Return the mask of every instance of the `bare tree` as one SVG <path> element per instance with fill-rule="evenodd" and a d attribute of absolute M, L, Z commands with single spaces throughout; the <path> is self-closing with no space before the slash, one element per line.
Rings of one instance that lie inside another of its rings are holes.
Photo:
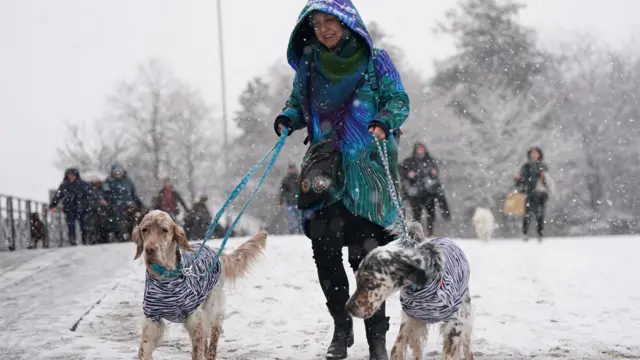
<path fill-rule="evenodd" d="M 168 107 L 170 112 L 170 126 L 171 130 L 168 135 L 170 153 L 169 160 L 169 167 L 178 181 L 187 191 L 190 201 L 195 201 L 199 193 L 216 186 L 214 173 L 210 173 L 212 161 L 215 165 L 215 153 L 221 149 L 215 142 L 213 123 L 210 110 L 206 105 L 200 93 L 192 89 L 186 84 L 181 84 L 171 95 Z"/>
<path fill-rule="evenodd" d="M 110 97 L 105 115 L 96 122 L 94 127 L 88 130 L 82 125 L 68 125 L 68 136 L 64 146 L 58 150 L 58 163 L 61 167 L 76 166 L 82 169 L 94 169 L 109 172 L 111 165 L 116 162 L 124 163 L 128 173 L 137 184 L 143 184 L 137 188 L 143 198 L 149 198 L 157 191 L 162 177 L 171 177 L 178 190 L 186 190 L 189 200 L 194 201 L 199 194 L 214 191 L 219 183 L 214 175 L 218 169 L 218 161 L 215 155 L 219 148 L 215 141 L 214 126 L 210 110 L 200 93 L 172 76 L 170 71 L 154 59 L 143 66 L 139 66 L 137 74 L 133 79 L 121 82 Z"/>
<path fill-rule="evenodd" d="M 113 163 L 123 160 L 127 156 L 126 145 L 122 137 L 118 136 L 108 129 L 105 123 L 97 122 L 95 126 L 89 129 L 84 125 L 67 123 L 67 133 L 63 146 L 57 149 L 57 156 L 56 165 L 61 168 L 76 167 L 83 171 L 94 170 L 98 170 L 107 173 Z"/>
<path fill-rule="evenodd" d="M 131 81 L 124 81 L 119 84 L 115 93 L 109 99 L 110 107 L 108 113 L 129 145 L 137 150 L 137 156 L 134 164 L 137 168 L 144 167 L 145 173 L 137 173 L 138 177 L 148 179 L 157 187 L 164 166 L 168 164 L 168 145 L 169 131 L 171 119 L 170 98 L 176 87 L 176 81 L 169 70 L 157 60 L 150 60 L 147 64 L 139 66 L 136 76 Z"/>

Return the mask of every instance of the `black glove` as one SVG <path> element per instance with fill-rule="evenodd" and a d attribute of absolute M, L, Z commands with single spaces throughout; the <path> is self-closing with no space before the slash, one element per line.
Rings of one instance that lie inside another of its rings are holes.
<path fill-rule="evenodd" d="M 274 122 L 274 129 L 278 137 L 281 135 L 279 127 L 281 124 L 289 130 L 288 132 L 289 136 L 293 131 L 292 122 L 288 117 L 282 116 L 278 116 Z"/>

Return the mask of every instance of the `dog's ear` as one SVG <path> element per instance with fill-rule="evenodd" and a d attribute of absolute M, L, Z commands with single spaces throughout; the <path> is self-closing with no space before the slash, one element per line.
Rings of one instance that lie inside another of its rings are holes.
<path fill-rule="evenodd" d="M 192 252 L 193 250 L 188 242 L 184 229 L 180 226 L 176 224 L 174 224 L 174 230 L 173 241 L 177 243 L 179 247 L 186 251 Z"/>
<path fill-rule="evenodd" d="M 407 277 L 405 285 L 415 285 L 422 286 L 426 285 L 428 281 L 426 271 L 414 265 L 408 264 L 407 267 L 408 267 L 407 272 Z"/>
<path fill-rule="evenodd" d="M 143 240 L 141 236 L 141 232 L 138 226 L 136 226 L 133 231 L 132 234 L 132 240 L 137 246 L 136 253 L 134 259 L 135 260 L 139 258 L 142 253 L 143 249 Z"/>

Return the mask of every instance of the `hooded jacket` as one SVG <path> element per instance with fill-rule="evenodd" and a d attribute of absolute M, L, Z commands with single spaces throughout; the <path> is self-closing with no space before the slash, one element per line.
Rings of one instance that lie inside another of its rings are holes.
<path fill-rule="evenodd" d="M 179 212 L 178 204 L 182 205 L 184 209 L 188 212 L 189 208 L 178 191 L 174 188 L 172 184 L 163 186 L 163 187 L 154 199 L 153 205 L 155 209 L 162 210 L 170 214 L 178 214 Z M 167 195 L 171 198 L 170 204 L 164 204 L 163 198 Z M 170 192 L 170 194 L 165 194 L 165 192 Z"/>
<path fill-rule="evenodd" d="M 516 185 L 526 194 L 529 196 L 535 195 L 535 191 L 536 185 L 544 172 L 548 170 L 547 165 L 543 162 L 544 158 L 542 150 L 538 147 L 533 147 L 527 150 L 527 156 L 528 162 L 521 167 L 520 174 L 520 178 L 516 181 Z M 538 161 L 533 161 L 531 158 L 531 152 L 534 150 L 538 151 L 539 157 Z"/>
<path fill-rule="evenodd" d="M 50 209 L 54 207 L 61 201 L 65 214 L 80 214 L 85 213 L 88 209 L 91 201 L 98 201 L 93 196 L 90 185 L 81 179 L 79 170 L 75 168 L 70 168 L 65 171 L 63 180 L 58 190 L 55 194 L 49 205 Z M 76 176 L 76 180 L 72 182 L 67 179 L 69 174 L 73 174 Z"/>
<path fill-rule="evenodd" d="M 412 194 L 410 190 L 408 195 L 412 197 L 418 197 L 435 196 L 437 195 L 426 190 L 427 181 L 432 179 L 437 191 L 437 186 L 440 182 L 438 178 L 438 173 L 439 173 L 436 161 L 432 158 L 424 144 L 419 142 L 414 145 L 412 156 L 405 159 L 399 167 L 399 173 L 405 185 L 405 190 L 414 189 Z M 424 148 L 425 152 L 423 157 L 417 157 L 417 149 L 420 147 Z M 414 172 L 416 175 L 412 178 L 408 177 L 410 172 Z M 435 169 L 436 175 L 432 174 Z"/>
<path fill-rule="evenodd" d="M 324 12 L 335 16 L 367 47 L 368 62 L 373 62 L 378 88 L 375 92 L 368 81 L 361 81 L 352 98 L 346 103 L 342 114 L 339 143 L 334 145 L 342 152 L 342 166 L 345 182 L 345 190 L 340 197 L 323 206 L 327 206 L 336 201 L 342 201 L 349 211 L 384 227 L 390 226 L 396 218 L 397 211 L 388 188 L 388 179 L 375 142 L 368 130 L 373 125 L 381 127 L 387 135 L 387 149 L 392 177 L 397 187 L 398 145 L 391 133 L 399 129 L 409 114 L 409 99 L 405 91 L 399 74 L 387 52 L 382 50 L 375 51 L 371 38 L 358 12 L 349 0 L 310 0 L 299 15 L 297 23 L 290 37 L 287 53 L 288 64 L 296 71 L 291 94 L 285 107 L 276 120 L 276 127 L 280 122 L 295 131 L 305 127 L 312 145 L 324 140 L 317 114 L 317 110 L 302 102 L 301 94 L 305 91 L 308 79 L 300 74 L 306 64 L 304 54 L 310 50 L 315 37 L 309 21 L 309 16 L 316 11 Z M 311 103 L 315 102 L 311 93 Z"/>
<path fill-rule="evenodd" d="M 124 170 L 120 165 L 117 164 L 112 166 L 111 172 L 112 174 L 103 184 L 103 189 L 106 199 L 109 203 L 109 204 L 118 208 L 124 208 L 131 203 L 135 204 L 138 208 L 142 208 L 143 206 L 142 202 L 138 196 L 134 185 Z M 123 176 L 120 178 L 113 177 L 113 172 L 117 171 L 123 172 Z"/>

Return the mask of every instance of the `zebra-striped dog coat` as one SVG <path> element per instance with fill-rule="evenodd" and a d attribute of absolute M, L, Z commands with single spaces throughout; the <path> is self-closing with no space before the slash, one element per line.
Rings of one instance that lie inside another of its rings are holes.
<path fill-rule="evenodd" d="M 219 260 L 211 274 L 207 272 L 215 259 L 216 251 L 204 245 L 198 259 L 194 262 L 195 253 L 179 250 L 183 268 L 191 267 L 196 276 L 186 276 L 182 274 L 175 278 L 161 280 L 156 278 L 147 270 L 146 274 L 143 310 L 146 317 L 154 321 L 159 321 L 163 319 L 176 323 L 183 323 L 188 315 L 197 310 L 204 301 L 209 293 L 217 284 L 221 275 L 221 264 Z M 204 279 L 200 279 L 200 274 L 206 274 Z"/>
<path fill-rule="evenodd" d="M 442 252 L 444 259 L 444 274 L 442 279 L 416 289 L 409 287 L 405 288 L 400 298 L 403 311 L 410 317 L 421 320 L 428 324 L 432 324 L 450 320 L 454 318 L 461 305 L 463 295 L 468 289 L 470 270 L 468 262 L 463 252 L 453 241 L 443 238 L 438 238 L 430 241 Z"/>

